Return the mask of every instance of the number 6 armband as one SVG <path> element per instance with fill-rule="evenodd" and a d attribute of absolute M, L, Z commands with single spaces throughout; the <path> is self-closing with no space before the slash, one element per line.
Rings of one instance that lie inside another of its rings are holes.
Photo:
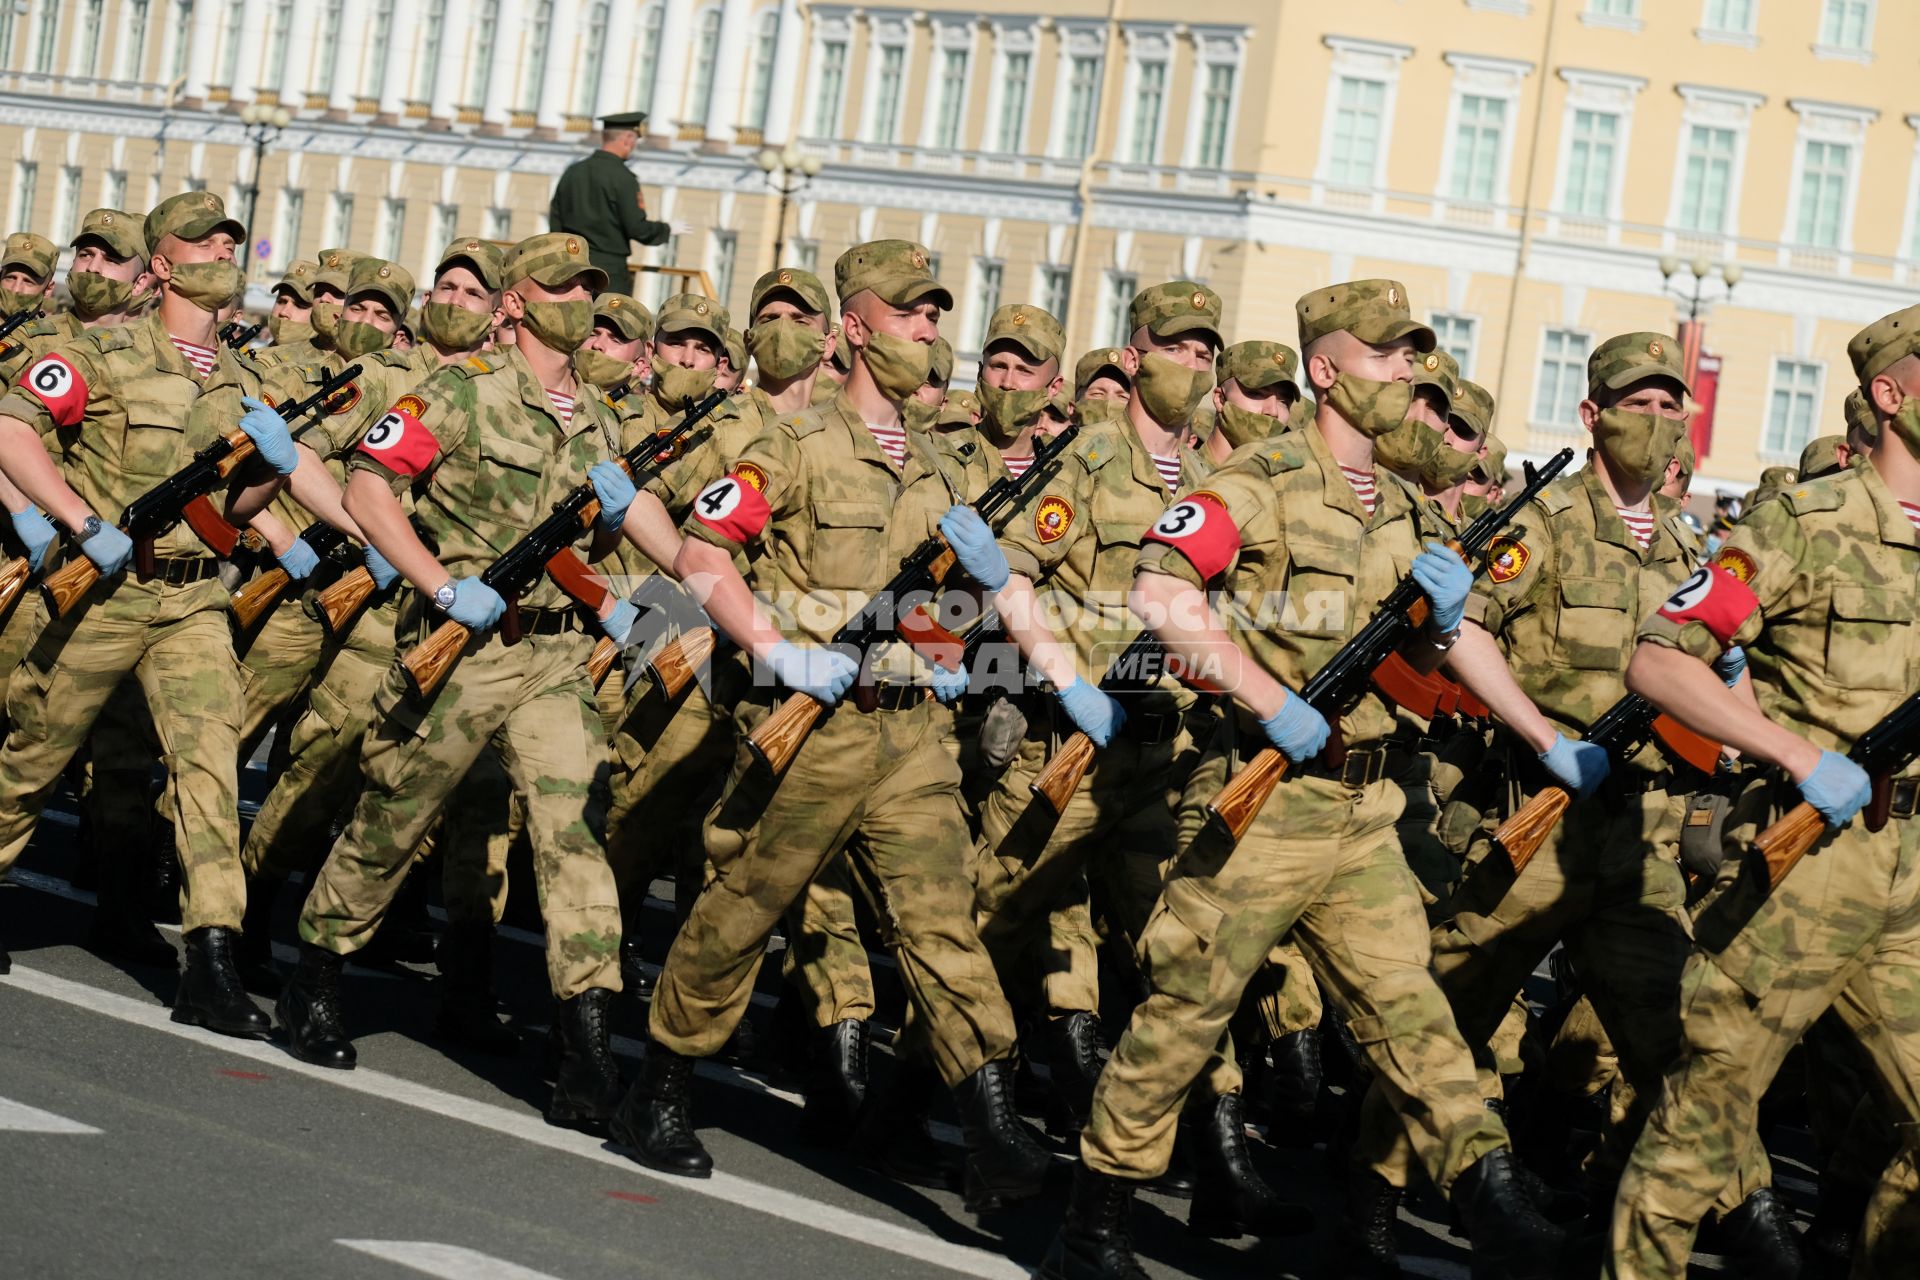
<path fill-rule="evenodd" d="M 763 494 L 766 481 L 764 473 L 751 463 L 741 463 L 732 471 L 707 485 L 694 499 L 691 509 L 693 519 L 729 542 L 744 544 L 758 536 L 766 527 L 772 511 Z"/>
<path fill-rule="evenodd" d="M 1143 536 L 1143 542 L 1165 544 L 1182 554 L 1206 581 L 1227 570 L 1240 546 L 1239 531 L 1224 504 L 1215 494 L 1200 492 L 1179 500 L 1169 507 Z"/>
<path fill-rule="evenodd" d="M 89 396 L 88 386 L 82 374 L 68 359 L 57 353 L 50 353 L 34 364 L 15 385 L 24 389 L 44 406 L 56 426 L 71 427 L 82 421 Z"/>

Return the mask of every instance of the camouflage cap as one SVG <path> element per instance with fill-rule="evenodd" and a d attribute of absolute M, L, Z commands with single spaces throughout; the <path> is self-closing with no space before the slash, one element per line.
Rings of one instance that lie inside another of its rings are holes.
<path fill-rule="evenodd" d="M 1492 429 L 1496 403 L 1491 393 L 1480 384 L 1459 378 L 1449 411 L 1451 417 L 1460 421 L 1475 438 L 1488 436 Z"/>
<path fill-rule="evenodd" d="M 1690 436 L 1682 435 L 1676 446 L 1674 456 L 1680 463 L 1679 478 L 1683 481 L 1683 485 L 1690 482 L 1697 468 L 1697 456 Z"/>
<path fill-rule="evenodd" d="M 1489 435 L 1483 443 L 1484 455 L 1479 466 L 1474 469 L 1485 481 L 1496 481 L 1505 477 L 1508 452 L 1507 446 L 1496 436 Z"/>
<path fill-rule="evenodd" d="M 245 240 L 247 233 L 243 224 L 227 215 L 224 204 L 218 195 L 204 191 L 188 191 L 170 197 L 156 205 L 146 216 L 143 231 L 149 253 L 154 252 L 161 238 L 171 235 L 185 241 L 197 241 L 218 231 L 227 231 L 237 243 Z"/>
<path fill-rule="evenodd" d="M 1076 364 L 1074 383 L 1076 398 L 1084 395 L 1089 385 L 1101 376 L 1109 376 L 1125 386 L 1130 386 L 1130 380 L 1122 364 L 1122 351 L 1118 348 L 1098 348 L 1083 355 Z"/>
<path fill-rule="evenodd" d="M 1220 330 L 1223 304 L 1218 294 L 1203 285 L 1188 280 L 1175 280 L 1152 286 L 1137 293 L 1129 306 L 1129 334 L 1145 328 L 1156 337 L 1169 338 L 1188 332 L 1202 332 L 1211 337 L 1216 347 L 1224 345 Z"/>
<path fill-rule="evenodd" d="M 982 411 L 977 394 L 971 391 L 960 390 L 949 392 L 937 420 L 939 424 L 951 426 L 970 426 L 976 422 Z"/>
<path fill-rule="evenodd" d="M 504 256 L 498 246 L 478 237 L 458 237 L 446 247 L 435 266 L 435 280 L 451 266 L 465 265 L 490 290 L 501 289 L 504 276 Z"/>
<path fill-rule="evenodd" d="M 603 292 L 594 299 L 593 320 L 606 323 L 624 342 L 649 341 L 654 335 L 654 319 L 650 311 L 634 297 L 623 293 Z"/>
<path fill-rule="evenodd" d="M 317 263 L 302 259 L 292 262 L 272 289 L 274 293 L 285 292 L 290 294 L 302 303 L 310 303 L 312 299 L 312 287 L 319 268 Z"/>
<path fill-rule="evenodd" d="M 76 247 L 85 239 L 93 239 L 103 244 L 116 259 L 145 258 L 147 253 L 142 220 L 123 210 L 100 208 L 89 211 L 83 218 L 79 229 L 69 246 Z"/>
<path fill-rule="evenodd" d="M 1863 391 L 1857 388 L 1847 394 L 1844 404 L 1844 415 L 1850 435 L 1856 433 L 1867 439 L 1876 439 L 1879 433 L 1879 426 Z"/>
<path fill-rule="evenodd" d="M 747 366 L 747 356 L 743 336 L 739 330 L 729 327 L 724 334 L 724 355 L 731 369 L 744 372 Z"/>
<path fill-rule="evenodd" d="M 1008 304 L 1000 307 L 991 316 L 982 347 L 983 354 L 1002 342 L 1012 343 L 1034 361 L 1060 360 L 1064 347 L 1064 333 L 1058 320 L 1042 308 L 1026 304 Z"/>
<path fill-rule="evenodd" d="M 1604 342 L 1590 354 L 1587 365 L 1589 397 L 1597 399 L 1601 389 L 1618 391 L 1650 378 L 1666 378 L 1676 382 L 1691 396 L 1691 390 L 1686 379 L 1678 341 L 1666 335 L 1652 332 L 1634 332 L 1613 337 Z"/>
<path fill-rule="evenodd" d="M 319 268 L 314 277 L 314 285 L 329 288 L 344 296 L 349 283 L 352 268 L 365 255 L 355 250 L 345 248 L 321 249 L 318 260 Z"/>
<path fill-rule="evenodd" d="M 814 273 L 799 268 L 781 267 L 765 273 L 756 280 L 750 294 L 749 316 L 756 315 L 769 296 L 785 293 L 810 313 L 823 315 L 828 312 L 830 304 L 824 285 Z"/>
<path fill-rule="evenodd" d="M 1237 343 L 1222 350 L 1216 361 L 1216 377 L 1219 382 L 1233 381 L 1247 391 L 1261 390 L 1278 385 L 1290 387 L 1295 395 L 1299 394 L 1297 353 L 1290 347 L 1276 342 L 1255 340 Z"/>
<path fill-rule="evenodd" d="M 1406 287 L 1395 280 L 1368 279 L 1325 286 L 1303 295 L 1295 302 L 1301 349 L 1332 332 L 1347 331 L 1369 345 L 1382 346 L 1410 336 L 1418 352 L 1432 352 L 1436 341 L 1432 330 L 1412 319 Z"/>
<path fill-rule="evenodd" d="M 386 303 L 395 320 L 405 319 L 415 292 L 415 281 L 409 272 L 398 264 L 372 257 L 364 257 L 355 263 L 349 275 L 346 293 L 348 299 L 365 294 L 372 294 Z"/>
<path fill-rule="evenodd" d="M 933 348 L 929 382 L 938 383 L 943 385 L 950 381 L 954 365 L 954 352 L 950 342 L 945 338 L 936 338 Z"/>
<path fill-rule="evenodd" d="M 4 255 L 0 260 L 0 270 L 17 266 L 25 268 L 38 281 L 44 283 L 51 275 L 58 258 L 59 248 L 50 240 L 33 232 L 17 232 L 6 237 Z"/>
<path fill-rule="evenodd" d="M 891 306 L 906 306 L 929 298 L 943 311 L 952 310 L 952 295 L 930 272 L 928 251 L 922 246 L 906 240 L 878 240 L 856 245 L 840 255 L 835 264 L 835 289 L 842 306 L 854 295 L 869 289 Z"/>
<path fill-rule="evenodd" d="M 1804 481 L 1840 470 L 1840 465 L 1835 451 L 1846 444 L 1845 435 L 1826 435 L 1814 439 L 1803 449 L 1796 468 L 1798 479 Z"/>
<path fill-rule="evenodd" d="M 1863 386 L 1873 378 L 1903 356 L 1920 350 L 1920 304 L 1883 316 L 1862 329 L 1849 341 L 1847 350 L 1858 380 Z"/>
<path fill-rule="evenodd" d="M 1073 422 L 1075 415 L 1075 406 L 1073 400 L 1063 391 L 1053 394 L 1046 402 L 1045 409 L 1064 423 Z"/>
<path fill-rule="evenodd" d="M 1424 353 L 1414 361 L 1411 381 L 1414 388 L 1430 387 L 1439 391 L 1445 402 L 1444 409 L 1449 410 L 1458 393 L 1458 363 L 1450 354 L 1438 349 Z"/>
<path fill-rule="evenodd" d="M 579 236 L 561 232 L 552 232 L 532 236 L 517 242 L 505 255 L 502 279 L 503 286 L 511 286 L 529 278 L 546 287 L 557 288 L 579 279 L 592 295 L 603 292 L 608 284 L 606 273 L 589 261 L 587 242 Z"/>
<path fill-rule="evenodd" d="M 663 302 L 657 317 L 656 330 L 659 337 L 686 332 L 700 332 L 709 339 L 717 355 L 722 353 L 730 323 L 728 311 L 717 302 L 699 294 L 683 293 L 671 296 Z"/>

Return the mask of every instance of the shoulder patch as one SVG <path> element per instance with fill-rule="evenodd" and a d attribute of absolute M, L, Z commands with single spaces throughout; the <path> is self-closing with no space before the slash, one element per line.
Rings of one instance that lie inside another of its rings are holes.
<path fill-rule="evenodd" d="M 1045 544 L 1057 541 L 1067 533 L 1076 514 L 1071 503 L 1059 495 L 1048 495 L 1038 505 L 1035 512 L 1035 535 L 1041 543 Z"/>
<path fill-rule="evenodd" d="M 1758 573 L 1758 566 L 1751 556 L 1742 549 L 1729 547 L 1721 550 L 1710 562 L 1712 566 L 1722 570 L 1742 583 L 1751 584 Z"/>
<path fill-rule="evenodd" d="M 409 393 L 399 398 L 392 407 L 394 411 L 408 414 L 416 418 L 422 416 L 427 408 L 425 401 L 417 395 Z"/>
<path fill-rule="evenodd" d="M 354 382 L 334 393 L 325 406 L 325 413 L 331 417 L 346 413 L 357 405 L 363 396 L 358 382 Z"/>
<path fill-rule="evenodd" d="M 767 487 L 768 479 L 762 468 L 751 462 L 741 462 L 735 466 L 734 473 L 745 484 L 759 492 L 764 493 Z"/>
<path fill-rule="evenodd" d="M 1530 553 L 1524 543 L 1517 539 L 1505 536 L 1494 538 L 1488 548 L 1486 561 L 1489 580 L 1499 585 L 1512 581 L 1522 573 L 1530 560 Z"/>

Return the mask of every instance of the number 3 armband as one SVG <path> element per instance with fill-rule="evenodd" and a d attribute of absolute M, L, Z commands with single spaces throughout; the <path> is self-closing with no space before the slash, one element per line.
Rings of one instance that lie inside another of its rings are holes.
<path fill-rule="evenodd" d="M 429 467 L 439 450 L 439 441 L 419 418 L 427 406 L 418 397 L 409 395 L 403 398 L 370 426 L 361 439 L 357 450 L 398 474 L 416 478 Z"/>
<path fill-rule="evenodd" d="M 1185 557 L 1204 579 L 1210 579 L 1225 571 L 1240 547 L 1239 531 L 1223 503 L 1211 493 L 1199 493 L 1177 501 L 1168 508 L 1143 536 L 1143 541 L 1167 544 Z"/>
<path fill-rule="evenodd" d="M 757 469 L 750 473 L 740 468 L 706 485 L 694 499 L 692 513 L 695 519 L 728 541 L 743 544 L 758 536 L 766 527 L 770 518 L 770 507 L 756 482 Z"/>
<path fill-rule="evenodd" d="M 71 427 L 80 422 L 84 414 L 89 395 L 87 384 L 78 369 L 60 354 L 47 355 L 33 365 L 19 380 L 17 385 L 25 389 L 45 406 L 56 426 Z"/>

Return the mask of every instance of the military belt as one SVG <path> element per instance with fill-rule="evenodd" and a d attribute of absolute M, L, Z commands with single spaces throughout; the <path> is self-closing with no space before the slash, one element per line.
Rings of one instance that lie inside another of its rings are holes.
<path fill-rule="evenodd" d="M 873 689 L 873 711 L 895 711 L 908 710 L 926 701 L 927 691 L 926 686 L 906 684 L 876 684 Z M 846 701 L 853 705 L 856 701 L 850 694 Z"/>
<path fill-rule="evenodd" d="M 1179 711 L 1145 712 L 1128 711 L 1121 732 L 1134 742 L 1144 746 L 1158 745 L 1174 739 L 1181 730 L 1183 718 Z"/>
<path fill-rule="evenodd" d="M 583 632 L 585 627 L 577 611 L 570 608 L 554 610 L 523 610 L 521 616 L 521 631 L 523 635 L 556 635 L 572 632 Z"/>
<path fill-rule="evenodd" d="M 1360 789 L 1384 778 L 1397 776 L 1412 766 L 1413 754 L 1401 743 L 1386 743 L 1367 748 L 1349 749 L 1337 764 L 1329 762 L 1322 756 L 1296 767 L 1301 774 L 1331 779 L 1353 789 Z"/>
<path fill-rule="evenodd" d="M 1920 812 L 1920 778 L 1900 778 L 1892 781 L 1888 816 L 1900 819 L 1910 819 Z"/>
<path fill-rule="evenodd" d="M 185 586 L 217 576 L 221 563 L 213 558 L 197 557 L 193 558 L 169 558 L 157 559 L 154 563 L 152 573 L 146 580 L 174 587 Z"/>

